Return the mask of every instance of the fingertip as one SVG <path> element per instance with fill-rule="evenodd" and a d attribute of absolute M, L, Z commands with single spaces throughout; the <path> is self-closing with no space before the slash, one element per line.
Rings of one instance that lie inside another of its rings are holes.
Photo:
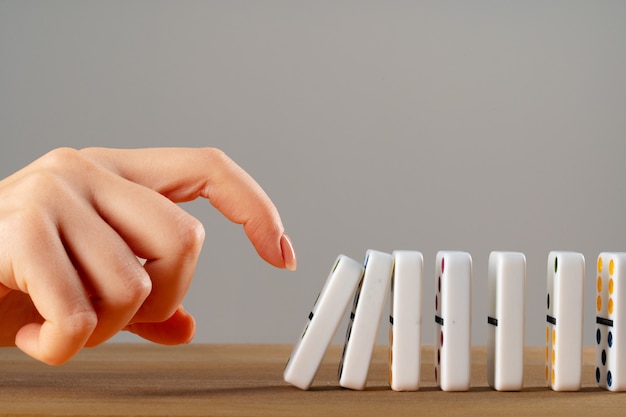
<path fill-rule="evenodd" d="M 37 360 L 49 365 L 55 366 L 60 365 L 68 361 L 76 352 L 67 352 L 64 356 L 57 351 L 42 348 L 41 337 L 42 329 L 43 325 L 38 323 L 32 323 L 24 326 L 17 332 L 15 340 L 15 345 L 26 354 Z"/>
<path fill-rule="evenodd" d="M 280 241 L 281 252 L 285 267 L 286 268 L 291 271 L 295 271 L 297 267 L 297 261 L 295 251 L 291 240 L 287 234 L 282 234 Z"/>
<path fill-rule="evenodd" d="M 248 236 L 260 257 L 272 266 L 282 269 L 284 268 L 295 272 L 297 265 L 295 251 L 293 245 L 289 236 L 280 231 L 263 229 L 256 229 L 255 233 L 249 233 Z"/>
<path fill-rule="evenodd" d="M 38 359 L 38 339 L 41 327 L 40 324 L 31 323 L 26 325 L 19 329 L 15 337 L 15 345 L 21 350 L 25 353 L 32 357 Z"/>

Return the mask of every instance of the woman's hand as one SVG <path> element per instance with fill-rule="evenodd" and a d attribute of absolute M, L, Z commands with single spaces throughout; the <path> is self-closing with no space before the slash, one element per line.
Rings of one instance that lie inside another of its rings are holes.
<path fill-rule="evenodd" d="M 274 266 L 293 270 L 296 266 L 295 253 L 274 205 L 258 184 L 242 169 L 218 149 L 169 148 L 126 150 L 90 148 L 82 150 L 56 149 L 0 182 L 0 346 L 16 345 L 29 355 L 49 364 L 59 364 L 68 360 L 82 348 L 99 344 L 125 329 L 158 343 L 175 344 L 190 342 L 195 330 L 195 320 L 182 307 L 181 302 L 189 287 L 205 235 L 202 224 L 175 204 L 203 197 L 233 222 L 243 224 L 246 233 L 261 257 Z"/>

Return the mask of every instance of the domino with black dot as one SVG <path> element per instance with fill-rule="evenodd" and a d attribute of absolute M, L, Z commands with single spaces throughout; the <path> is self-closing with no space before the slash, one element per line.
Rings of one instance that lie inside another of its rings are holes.
<path fill-rule="evenodd" d="M 409 250 L 397 250 L 393 252 L 394 262 L 391 289 L 389 335 L 389 383 L 392 390 L 397 391 L 418 391 L 420 382 L 421 346 L 421 338 L 422 320 L 421 315 L 422 293 L 423 257 L 421 252 Z"/>
<path fill-rule="evenodd" d="M 439 251 L 436 257 L 435 336 L 435 383 L 444 391 L 468 391 L 470 386 L 471 366 L 471 292 L 472 260 L 469 253 L 457 251 Z"/>
<path fill-rule="evenodd" d="M 523 386 L 524 362 L 525 310 L 525 290 L 526 260 L 524 254 L 519 252 L 502 252 L 494 251 L 489 255 L 488 272 L 488 317 L 487 374 L 489 386 L 499 391 L 520 391 Z"/>
<path fill-rule="evenodd" d="M 314 304 L 300 338 L 295 345 L 284 370 L 284 380 L 289 383 L 303 390 L 309 389 L 327 350 L 346 312 L 358 285 L 362 278 L 364 269 L 362 264 L 344 255 L 339 255 L 334 264 L 321 291 Z"/>
<path fill-rule="evenodd" d="M 582 253 L 553 251 L 549 253 L 547 267 L 547 307 L 546 324 L 545 377 L 547 386 L 556 391 L 577 391 L 581 388 L 582 362 L 583 294 L 585 271 L 585 261 Z"/>
<path fill-rule="evenodd" d="M 366 253 L 364 264 L 364 273 L 362 281 L 354 300 L 353 307 L 346 335 L 346 339 L 338 371 L 339 383 L 341 387 L 357 390 L 363 390 L 366 384 L 372 355 L 391 281 L 393 266 L 393 258 L 391 254 L 370 249 Z"/>
<path fill-rule="evenodd" d="M 626 358 L 624 354 L 626 343 L 626 323 L 624 319 L 626 312 L 626 288 L 621 287 L 626 284 L 626 253 L 620 252 L 603 252 L 597 258 L 597 273 L 596 286 L 597 290 L 596 305 L 596 327 L 595 331 L 596 351 L 596 361 L 595 378 L 598 386 L 610 391 L 626 391 Z"/>

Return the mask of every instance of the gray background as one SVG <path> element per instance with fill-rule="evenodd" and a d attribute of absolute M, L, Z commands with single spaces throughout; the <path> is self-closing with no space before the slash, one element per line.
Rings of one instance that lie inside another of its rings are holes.
<path fill-rule="evenodd" d="M 626 251 L 623 180 L 626 176 L 626 2 L 532 1 L 419 2 L 137 1 L 0 1 L 0 175 L 5 177 L 55 146 L 83 147 L 216 146 L 224 150 L 259 181 L 277 205 L 298 252 L 299 268 L 295 274 L 273 269 L 258 259 L 239 226 L 232 225 L 203 201 L 184 205 L 206 225 L 207 238 L 194 282 L 184 304 L 198 318 L 197 342 L 254 342 L 293 343 L 298 338 L 312 304 L 339 252 L 361 260 L 367 247 L 388 251 L 400 248 L 421 250 L 425 259 L 423 342 L 433 344 L 434 259 L 437 249 L 468 250 L 474 258 L 473 301 L 473 344 L 485 344 L 487 259 L 490 250 L 518 250 L 527 255 L 527 344 L 544 344 L 546 260 L 550 249 L 576 250 L 586 255 L 585 343 L 592 343 L 595 259 L 601 250 Z M 386 343 L 386 331 L 380 331 L 379 342 Z M 114 340 L 136 340 L 130 334 Z"/>

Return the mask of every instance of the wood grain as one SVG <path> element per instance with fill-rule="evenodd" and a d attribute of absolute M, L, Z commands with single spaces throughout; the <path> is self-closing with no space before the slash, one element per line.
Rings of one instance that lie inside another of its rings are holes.
<path fill-rule="evenodd" d="M 424 347 L 420 391 L 403 393 L 390 391 L 387 381 L 387 347 L 376 347 L 366 390 L 358 392 L 338 388 L 336 373 L 341 347 L 333 346 L 328 353 L 311 390 L 303 391 L 288 385 L 282 380 L 282 371 L 291 349 L 285 345 L 206 345 L 194 344 L 176 347 L 166 347 L 147 344 L 106 344 L 97 348 L 85 350 L 70 362 L 59 367 L 50 367 L 34 361 L 15 349 L 0 349 L 0 414 L 14 416 L 64 415 L 69 416 L 379 416 L 470 416 L 517 416 L 626 415 L 626 394 L 607 392 L 596 387 L 593 378 L 594 349 L 587 347 L 584 353 L 584 382 L 581 392 L 561 393 L 549 391 L 544 384 L 544 347 L 527 347 L 525 361 L 525 389 L 520 392 L 495 392 L 486 385 L 485 347 L 473 347 L 472 387 L 469 392 L 449 393 L 438 390 L 434 384 L 433 347 Z"/>

